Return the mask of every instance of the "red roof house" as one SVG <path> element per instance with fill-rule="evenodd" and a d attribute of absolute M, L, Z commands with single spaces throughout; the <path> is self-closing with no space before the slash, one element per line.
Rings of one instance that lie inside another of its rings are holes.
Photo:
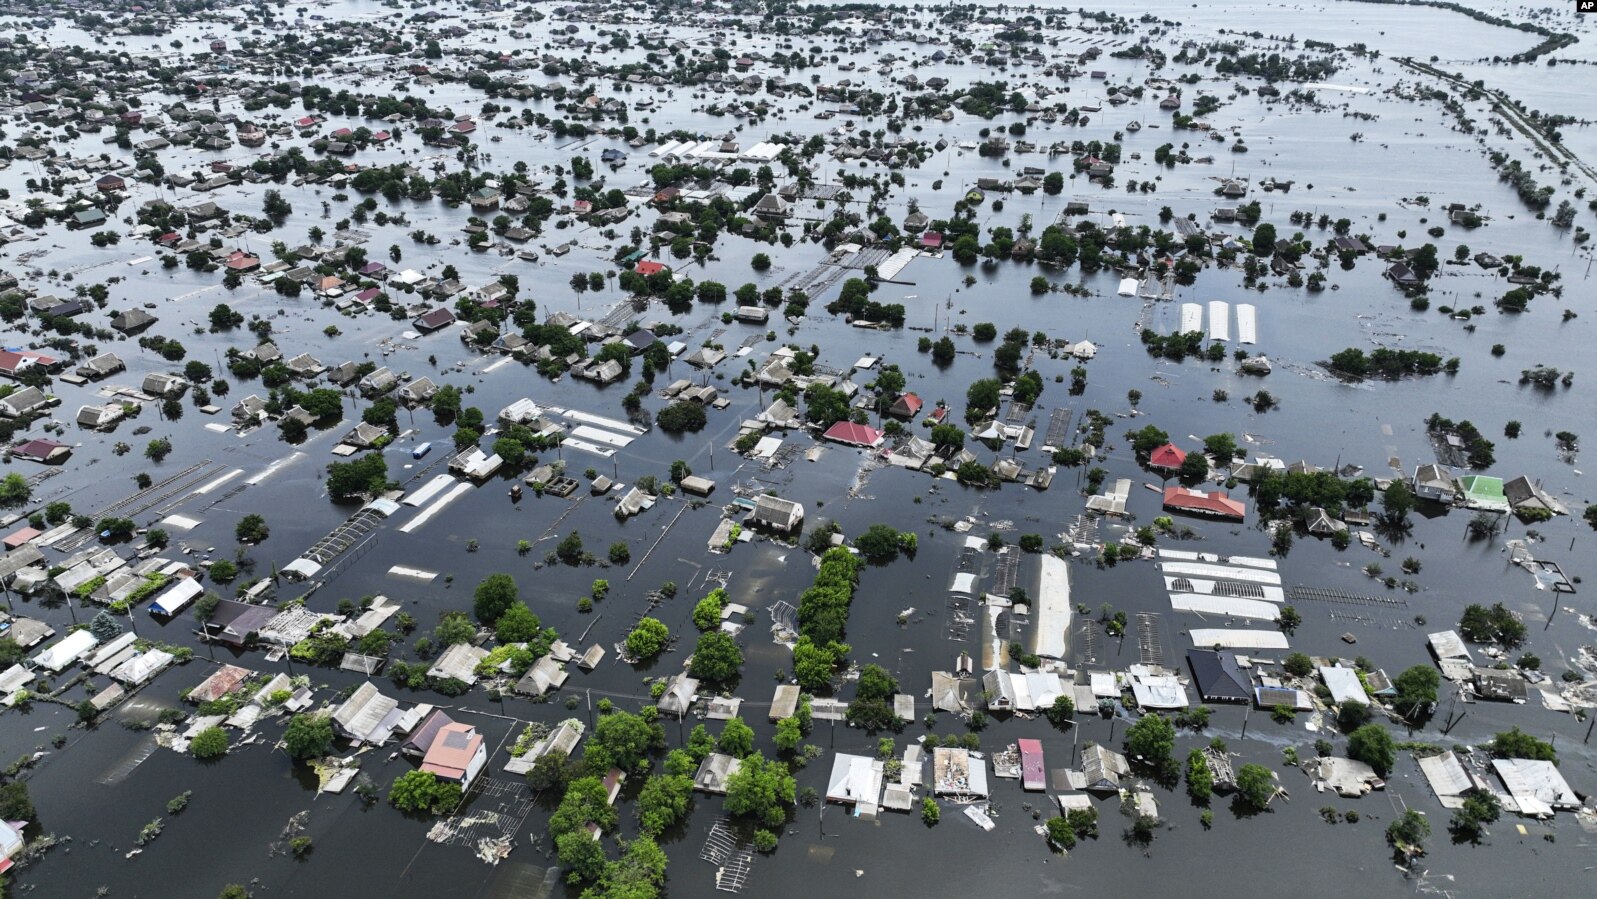
<path fill-rule="evenodd" d="M 0 351 L 0 375 L 11 377 L 16 377 L 28 368 L 36 364 L 35 361 L 20 353 L 11 351 Z"/>
<path fill-rule="evenodd" d="M 1232 499 L 1222 491 L 1212 491 L 1207 493 L 1178 486 L 1171 486 L 1164 489 L 1163 506 L 1168 511 L 1179 511 L 1240 521 L 1245 518 L 1245 506 L 1242 502 Z"/>
<path fill-rule="evenodd" d="M 1041 742 L 1036 739 L 1018 739 L 1017 744 L 1021 759 L 1023 789 L 1029 791 L 1046 791 L 1044 758 Z"/>
<path fill-rule="evenodd" d="M 928 249 L 940 249 L 943 244 L 943 236 L 940 232 L 934 231 L 925 231 L 921 237 L 920 242 L 922 247 Z"/>
<path fill-rule="evenodd" d="M 649 276 L 668 269 L 663 263 L 653 260 L 642 260 L 635 264 L 635 270 L 639 275 Z"/>
<path fill-rule="evenodd" d="M 913 392 L 901 394 L 889 409 L 888 414 L 898 418 L 907 419 L 912 418 L 919 412 L 923 405 L 923 401 Z"/>
<path fill-rule="evenodd" d="M 57 464 L 64 461 L 71 455 L 72 449 L 69 445 L 45 439 L 32 439 L 24 442 L 12 448 L 10 453 L 14 457 L 45 464 Z"/>
<path fill-rule="evenodd" d="M 841 421 L 834 424 L 823 434 L 823 438 L 844 444 L 865 448 L 874 448 L 880 446 L 883 441 L 883 433 L 869 426 L 846 421 Z"/>
<path fill-rule="evenodd" d="M 431 773 L 442 780 L 459 783 L 464 787 L 470 785 L 486 763 L 486 753 L 482 736 L 469 725 L 452 722 L 440 728 L 427 751 L 420 769 Z"/>
<path fill-rule="evenodd" d="M 1187 455 L 1185 451 L 1170 443 L 1166 444 L 1157 448 L 1150 454 L 1149 467 L 1170 470 L 1175 470 L 1181 467 Z"/>
<path fill-rule="evenodd" d="M 15 549 L 42 535 L 42 531 L 32 527 L 23 527 L 4 537 L 3 542 L 6 550 Z"/>

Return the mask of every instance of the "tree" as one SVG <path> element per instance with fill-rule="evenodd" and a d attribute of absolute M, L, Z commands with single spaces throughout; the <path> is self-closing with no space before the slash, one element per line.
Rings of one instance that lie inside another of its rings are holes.
<path fill-rule="evenodd" d="M 696 605 L 692 614 L 694 625 L 701 631 L 707 631 L 717 628 L 720 622 L 725 600 L 725 590 L 717 588 L 700 600 Z"/>
<path fill-rule="evenodd" d="M 861 699 L 882 700 L 891 699 L 894 694 L 898 692 L 898 681 L 880 665 L 869 664 L 862 669 L 857 682 L 856 695 Z"/>
<path fill-rule="evenodd" d="M 1370 722 L 1372 713 L 1368 705 L 1355 699 L 1345 699 L 1336 707 L 1337 725 L 1345 733 L 1351 733 Z"/>
<path fill-rule="evenodd" d="M 936 825 L 940 819 L 940 807 L 934 798 L 927 797 L 923 799 L 921 810 L 921 814 L 923 822 L 928 827 Z"/>
<path fill-rule="evenodd" d="M 1287 605 L 1280 608 L 1278 615 L 1278 623 L 1282 631 L 1291 635 L 1302 623 L 1302 616 L 1293 606 Z"/>
<path fill-rule="evenodd" d="M 556 753 L 548 753 L 539 757 L 527 774 L 528 787 L 537 793 L 547 790 L 563 790 L 573 775 L 574 765 L 567 759 Z"/>
<path fill-rule="evenodd" d="M 793 649 L 793 670 L 795 678 L 805 690 L 817 690 L 827 687 L 830 683 L 833 672 L 846 654 L 846 645 L 833 642 L 818 645 L 810 636 L 801 636 Z"/>
<path fill-rule="evenodd" d="M 250 899 L 248 891 L 243 885 L 235 884 L 229 884 L 224 887 L 217 897 L 217 899 Z"/>
<path fill-rule="evenodd" d="M 89 629 L 94 638 L 104 644 L 122 634 L 123 629 L 108 612 L 102 609 L 94 617 L 91 621 Z"/>
<path fill-rule="evenodd" d="M 1185 483 L 1196 483 L 1202 481 L 1208 477 L 1210 469 L 1208 459 L 1201 453 L 1194 452 L 1188 454 L 1183 461 L 1179 469 L 1179 479 Z"/>
<path fill-rule="evenodd" d="M 1424 815 L 1411 809 L 1405 811 L 1400 818 L 1390 824 L 1386 831 L 1386 840 L 1403 856 L 1411 856 L 1423 854 L 1423 841 L 1429 837 L 1432 830 L 1428 820 Z"/>
<path fill-rule="evenodd" d="M 1272 224 L 1262 223 L 1256 227 L 1252 241 L 1253 250 L 1255 255 L 1266 257 L 1273 255 L 1275 251 L 1276 238 L 1276 229 Z"/>
<path fill-rule="evenodd" d="M 1312 659 L 1302 652 L 1293 652 L 1286 657 L 1283 663 L 1284 669 L 1293 676 L 1301 677 L 1309 675 L 1314 669 Z"/>
<path fill-rule="evenodd" d="M 703 407 L 695 402 L 679 401 L 671 404 L 659 412 L 656 417 L 657 424 L 667 433 L 697 432 L 705 427 L 708 419 Z"/>
<path fill-rule="evenodd" d="M 479 621 L 486 625 L 492 626 L 508 609 L 519 601 L 518 589 L 512 576 L 503 572 L 490 575 L 480 582 L 474 593 L 474 612 Z"/>
<path fill-rule="evenodd" d="M 630 770 L 638 767 L 651 750 L 663 742 L 663 731 L 651 718 L 615 710 L 599 719 L 584 750 L 584 761 L 589 771 L 602 771 L 612 767 Z"/>
<path fill-rule="evenodd" d="M 242 325 L 245 319 L 243 315 L 225 304 L 217 304 L 208 315 L 212 331 L 221 331 Z"/>
<path fill-rule="evenodd" d="M 201 731 L 190 741 L 190 752 L 196 758 L 204 760 L 217 758 L 225 754 L 229 747 L 228 735 L 222 727 L 212 726 Z"/>
<path fill-rule="evenodd" d="M 584 553 L 582 539 L 579 532 L 573 531 L 564 538 L 557 544 L 555 552 L 558 559 L 563 563 L 569 565 L 577 565 L 582 561 Z"/>
<path fill-rule="evenodd" d="M 787 809 L 793 803 L 795 796 L 795 784 L 785 765 L 777 761 L 768 761 L 757 751 L 743 758 L 741 769 L 728 777 L 725 807 L 730 814 L 747 817 L 770 826 L 779 826 L 785 821 Z"/>
<path fill-rule="evenodd" d="M 1172 760 L 1175 736 L 1174 726 L 1169 720 L 1158 714 L 1146 714 L 1128 728 L 1124 744 L 1127 755 L 1134 761 L 1152 769 L 1165 768 Z"/>
<path fill-rule="evenodd" d="M 1071 724 L 1076 712 L 1073 700 L 1070 696 L 1061 694 L 1054 701 L 1045 712 L 1046 717 L 1056 727 L 1062 729 Z"/>
<path fill-rule="evenodd" d="M 1064 816 L 1055 816 L 1044 822 L 1049 841 L 1060 849 L 1068 851 L 1076 845 L 1076 833 Z"/>
<path fill-rule="evenodd" d="M 694 677 L 720 683 L 735 679 L 743 661 L 741 650 L 731 636 L 719 630 L 702 633 L 696 645 L 690 669 Z"/>
<path fill-rule="evenodd" d="M 1170 442 L 1168 432 L 1150 424 L 1138 430 L 1127 432 L 1127 438 L 1131 443 L 1134 452 L 1140 460 L 1146 460 L 1154 450 Z"/>
<path fill-rule="evenodd" d="M 331 748 L 333 740 L 333 731 L 330 717 L 326 715 L 316 715 L 303 713 L 296 715 L 290 722 L 283 736 L 284 747 L 292 758 L 304 760 L 325 755 Z"/>
<path fill-rule="evenodd" d="M 385 489 L 388 482 L 387 464 L 382 454 L 369 454 L 354 462 L 329 464 L 326 485 L 329 495 L 336 501 L 348 500 Z"/>
<path fill-rule="evenodd" d="M 625 639 L 625 644 L 628 655 L 637 660 L 648 660 L 659 654 L 670 638 L 669 628 L 662 622 L 652 617 L 643 617 Z"/>
<path fill-rule="evenodd" d="M 1514 648 L 1524 643 L 1526 638 L 1526 628 L 1522 621 L 1500 602 L 1488 608 L 1475 603 L 1467 606 L 1461 617 L 1459 628 L 1461 635 L 1472 642 L 1485 643 L 1497 642 L 1508 648 Z"/>
<path fill-rule="evenodd" d="M 653 899 L 661 894 L 668 860 L 665 854 L 649 836 L 645 835 L 627 844 L 621 858 L 605 865 L 596 885 L 583 893 L 583 899 Z M 760 831 L 755 836 L 756 849 L 760 847 Z"/>
<path fill-rule="evenodd" d="M 263 542 L 269 535 L 269 530 L 263 516 L 252 513 L 241 519 L 235 529 L 235 535 L 238 542 L 242 543 L 257 544 Z"/>
<path fill-rule="evenodd" d="M 996 379 L 981 379 L 971 384 L 967 391 L 967 405 L 970 410 L 987 410 L 996 408 L 999 404 L 1000 398 L 1001 383 Z"/>
<path fill-rule="evenodd" d="M 1234 436 L 1228 432 L 1207 436 L 1204 441 L 1204 452 L 1213 457 L 1223 465 L 1236 457 L 1237 446 Z"/>
<path fill-rule="evenodd" d="M 753 751 L 754 731 L 739 717 L 733 717 L 727 721 L 717 742 L 718 751 L 736 758 L 741 758 Z"/>
<path fill-rule="evenodd" d="M 567 882 L 574 883 L 597 880 L 604 873 L 606 858 L 600 843 L 592 838 L 584 829 L 559 835 L 555 840 L 558 858 L 562 866 L 568 869 Z"/>
<path fill-rule="evenodd" d="M 877 524 L 869 527 L 866 532 L 855 540 L 855 547 L 866 560 L 878 564 L 889 562 L 898 556 L 900 545 L 899 532 L 893 527 L 883 524 Z"/>
<path fill-rule="evenodd" d="M 26 502 L 31 495 L 31 485 L 23 475 L 13 472 L 0 479 L 0 505 L 13 506 Z"/>
<path fill-rule="evenodd" d="M 951 339 L 944 335 L 932 344 L 931 354 L 934 364 L 941 366 L 949 365 L 956 357 L 956 349 Z"/>
<path fill-rule="evenodd" d="M 541 622 L 537 615 L 523 602 L 518 601 L 507 608 L 495 622 L 495 636 L 500 644 L 531 642 L 540 636 Z"/>
<path fill-rule="evenodd" d="M 1499 819 L 1501 805 L 1496 795 L 1486 790 L 1477 788 L 1464 792 L 1462 806 L 1455 811 L 1449 823 L 1449 828 L 1456 841 L 1477 843 L 1485 833 L 1483 825 L 1493 823 Z"/>
<path fill-rule="evenodd" d="M 1382 507 L 1388 521 L 1393 524 L 1400 524 L 1406 521 L 1415 504 L 1415 500 L 1413 494 L 1401 479 L 1397 479 L 1382 493 Z"/>
<path fill-rule="evenodd" d="M 469 642 L 475 638 L 477 631 L 476 627 L 464 613 L 456 611 L 443 613 L 433 633 L 433 641 L 437 646 L 446 647 Z"/>
<path fill-rule="evenodd" d="M 1492 755 L 1499 758 L 1522 759 L 1557 762 L 1556 751 L 1551 744 L 1523 732 L 1516 726 L 1509 731 L 1496 734 L 1488 746 Z"/>
<path fill-rule="evenodd" d="M 686 817 L 691 801 L 691 796 L 694 784 L 691 776 L 660 774 L 649 778 L 639 795 L 636 811 L 642 833 L 651 837 L 657 836 Z"/>
<path fill-rule="evenodd" d="M 802 728 L 797 718 L 787 717 L 779 720 L 776 725 L 774 743 L 778 750 L 785 752 L 793 752 L 803 743 L 803 735 Z"/>
<path fill-rule="evenodd" d="M 1188 793 L 1194 803 L 1206 806 L 1213 791 L 1213 775 L 1203 751 L 1199 749 L 1194 749 L 1189 752 L 1186 765 L 1185 777 Z"/>
<path fill-rule="evenodd" d="M 1434 666 L 1428 665 L 1414 665 L 1401 673 L 1392 681 L 1397 694 L 1393 704 L 1395 709 L 1407 719 L 1414 720 L 1424 715 L 1437 700 L 1440 677 Z"/>
<path fill-rule="evenodd" d="M 617 813 L 608 800 L 608 792 L 598 776 L 585 776 L 571 781 L 549 822 L 549 833 L 557 838 L 569 834 L 578 834 L 593 843 L 585 828 L 589 824 L 596 824 L 602 831 L 615 827 Z"/>
<path fill-rule="evenodd" d="M 1238 769 L 1236 778 L 1237 782 L 1237 797 L 1247 807 L 1257 811 L 1264 810 L 1275 795 L 1276 787 L 1272 772 L 1266 767 L 1255 764 L 1245 764 Z"/>
<path fill-rule="evenodd" d="M 1389 732 L 1379 724 L 1370 723 L 1364 725 L 1353 731 L 1349 737 L 1347 751 L 1348 757 L 1367 764 L 1383 777 L 1389 774 L 1395 761 L 1395 745 Z"/>
<path fill-rule="evenodd" d="M 37 817 L 36 810 L 30 798 L 27 783 L 22 781 L 12 780 L 0 786 L 0 818 L 9 821 L 35 821 Z"/>

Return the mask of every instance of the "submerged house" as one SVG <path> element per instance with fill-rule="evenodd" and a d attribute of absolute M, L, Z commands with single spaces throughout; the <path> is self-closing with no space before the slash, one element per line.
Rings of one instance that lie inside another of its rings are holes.
<path fill-rule="evenodd" d="M 1163 498 L 1163 506 L 1166 510 L 1213 517 L 1237 521 L 1244 521 L 1246 508 L 1242 502 L 1232 499 L 1223 491 L 1213 491 L 1205 492 L 1178 486 L 1165 487 Z"/>
<path fill-rule="evenodd" d="M 1193 675 L 1193 685 L 1205 702 L 1248 703 L 1254 696 L 1251 680 L 1238 663 L 1234 652 L 1202 649 L 1192 649 L 1187 652 L 1188 663 Z"/>
<path fill-rule="evenodd" d="M 450 722 L 440 728 L 426 753 L 420 769 L 435 775 L 438 779 L 459 784 L 464 788 L 469 787 L 485 766 L 487 756 L 483 737 L 471 726 L 456 722 Z"/>
<path fill-rule="evenodd" d="M 762 495 L 756 500 L 754 509 L 747 519 L 750 525 L 764 528 L 783 533 L 790 533 L 801 527 L 804 517 L 804 507 L 800 503 L 775 497 Z"/>

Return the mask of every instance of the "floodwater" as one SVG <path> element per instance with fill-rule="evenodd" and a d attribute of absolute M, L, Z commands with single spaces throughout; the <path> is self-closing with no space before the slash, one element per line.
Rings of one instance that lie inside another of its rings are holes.
<path fill-rule="evenodd" d="M 1334 83 L 1372 89 L 1368 95 L 1320 91 L 1321 112 L 1236 97 L 1210 119 L 1243 135 L 1251 153 L 1170 130 L 1154 96 L 1095 115 L 1088 127 L 1034 125 L 1027 140 L 1107 139 L 1132 119 L 1149 126 L 1125 136 L 1120 181 L 1159 179 L 1149 195 L 1071 181 L 1061 197 L 1005 195 L 1002 213 L 983 207 L 982 226 L 1051 223 L 1071 198 L 1155 227 L 1161 205 L 1206 221 L 1219 176 L 1294 179 L 1291 193 L 1254 194 L 1283 234 L 1291 209 L 1346 215 L 1376 243 L 1416 243 L 1451 201 L 1482 205 L 1490 225 L 1436 240 L 1445 258 L 1457 243 L 1560 270 L 1566 295 L 1538 298 L 1527 315 L 1448 320 L 1435 306 L 1489 306 L 1507 285 L 1473 266 L 1443 266 L 1428 312 L 1412 312 L 1370 258 L 1326 272 L 1333 288 L 1314 295 L 1273 278 L 1264 292 L 1244 291 L 1239 270 L 1208 269 L 1167 303 L 1114 296 L 1118 277 L 1010 263 L 961 269 L 952 259 L 917 259 L 877 299 L 906 303 L 910 327 L 894 332 L 858 331 L 824 314 L 822 295 L 791 339 L 841 370 L 868 353 L 901 365 L 922 397 L 962 409 L 965 386 L 991 374 L 991 346 L 956 338 L 962 354 L 943 372 L 915 349 L 926 329 L 987 321 L 1100 344 L 1082 396 L 1066 395 L 1072 360 L 1032 357 L 1047 386 L 1034 413 L 1043 428 L 1053 408 L 1128 413 L 1127 389 L 1141 390 L 1140 415 L 1115 420 L 1105 470 L 1143 482 L 1121 432 L 1154 422 L 1179 442 L 1224 430 L 1246 435 L 1249 450 L 1393 477 L 1432 459 L 1422 424 L 1431 412 L 1472 420 L 1497 443 L 1496 475 L 1530 474 L 1577 511 L 1591 499 L 1575 462 L 1559 459 L 1549 433 L 1590 430 L 1594 406 L 1583 370 L 1573 388 L 1544 392 L 1517 385 L 1518 371 L 1541 362 L 1581 370 L 1593 318 L 1588 254 L 1529 212 L 1493 175 L 1475 138 L 1455 131 L 1438 108 L 1383 93 L 1411 76 L 1390 60 L 1349 61 Z M 652 588 L 674 580 L 681 592 L 654 613 L 683 636 L 707 579 L 726 571 L 731 599 L 756 609 L 738 693 L 762 743 L 772 735 L 763 704 L 789 656 L 766 638 L 768 605 L 794 599 L 814 575 L 805 551 L 762 542 L 711 555 L 705 547 L 734 484 L 781 493 L 854 535 L 882 521 L 921 533 L 918 556 L 865 572 L 849 620 L 855 659 L 887 666 L 914 695 L 974 642 L 947 639 L 947 590 L 960 540 L 932 520 L 975 516 L 974 535 L 1061 534 L 1082 510 L 1074 469 L 1041 494 L 1013 484 L 984 494 L 894 468 L 865 467 L 861 453 L 839 447 L 768 472 L 726 446 L 762 403 L 757 391 L 734 390 L 703 432 L 678 438 L 653 430 L 611 458 L 561 450 L 570 471 L 663 478 L 675 458 L 717 481 L 716 504 L 693 510 L 672 499 L 621 525 L 600 499 L 508 498 L 504 479 L 471 491 L 408 535 L 403 511 L 307 601 L 315 610 L 375 592 L 397 598 L 426 627 L 490 572 L 513 572 L 532 608 L 574 645 L 620 641 Z M 1180 793 L 1157 793 L 1167 823 L 1147 850 L 1125 843 L 1115 803 L 1099 803 L 1103 836 L 1062 857 L 1046 852 L 1031 813 L 1049 800 L 995 780 L 996 831 L 984 834 L 949 805 L 937 828 L 894 814 L 866 823 L 835 808 L 798 808 L 775 855 L 755 857 L 749 883 L 753 895 L 1053 892 L 1181 887 L 1204 896 L 1293 880 L 1307 896 L 1448 889 L 1455 895 L 1511 895 L 1532 865 L 1545 894 L 1584 893 L 1587 837 L 1569 814 L 1548 825 L 1503 820 L 1486 848 L 1448 846 L 1441 809 L 1406 758 L 1384 794 L 1330 803 L 1364 817 L 1327 830 L 1308 780 L 1279 764 L 1283 745 L 1308 755 L 1317 734 L 1220 707 L 1207 734 L 1182 736 L 1181 751 L 1219 734 L 1246 760 L 1272 764 L 1294 797 L 1259 820 L 1239 819 L 1218 804 L 1211 833 Z M 211 765 L 148 747 L 149 734 L 118 726 L 126 706 L 91 732 L 70 729 L 72 711 L 41 703 L 0 718 L 0 756 L 46 751 L 29 780 L 44 832 L 73 838 L 17 878 L 40 895 L 212 897 L 224 883 L 258 881 L 264 895 L 519 896 L 547 865 L 544 801 L 525 819 L 508 862 L 490 868 L 464 848 L 427 842 L 428 823 L 346 796 L 320 796 L 283 754 L 250 745 Z M 216 302 L 268 317 L 287 356 L 308 350 L 329 365 L 369 357 L 399 371 L 473 389 L 465 401 L 491 415 L 518 398 L 619 418 L 622 387 L 547 379 L 464 349 L 453 329 L 405 342 L 408 322 L 337 316 L 307 296 L 288 300 L 249 284 L 232 293 L 190 271 L 125 265 L 146 247 L 90 248 L 84 236 L 52 229 L 44 241 L 7 246 L 4 267 L 20 275 L 74 274 L 74 284 L 116 278 L 110 308 L 154 301 L 162 333 L 211 364 L 251 335 L 193 333 Z M 250 554 L 259 576 L 292 560 L 352 512 L 325 501 L 322 465 L 366 402 L 350 400 L 346 423 L 288 448 L 271 427 L 245 436 L 207 431 L 197 410 L 165 423 L 152 408 L 107 439 L 88 435 L 62 475 L 43 482 L 36 496 L 95 511 L 135 493 L 134 473 L 165 477 L 204 463 L 186 490 L 131 514 L 142 523 L 176 512 L 201 520 L 173 543 L 230 556 L 234 523 L 247 512 L 265 514 L 273 534 Z M 1391 673 L 1425 661 L 1424 633 L 1452 626 L 1465 603 L 1501 601 L 1524 615 L 1545 669 L 1557 674 L 1590 638 L 1579 596 L 1543 630 L 1554 605 L 1492 542 L 1467 542 L 1463 512 L 1417 521 L 1386 567 L 1411 554 L 1425 562 L 1415 595 L 1392 594 L 1359 572 L 1374 555 L 1301 538 L 1280 564 L 1284 582 L 1402 599 L 1405 607 L 1359 618 L 1305 601 L 1294 649 L 1364 655 Z M 1562 67 L 1481 65 L 1477 59 L 1524 50 L 1538 40 L 1437 10 L 1338 3 L 1238 3 L 1203 8 L 1171 3 L 1121 9 L 1183 22 L 1162 44 L 1242 28 L 1430 58 L 1545 110 L 1590 117 L 1591 106 Z M 602 313 L 624 299 L 616 288 L 576 295 L 565 285 L 573 273 L 608 269 L 609 244 L 590 227 L 546 231 L 538 245 L 577 240 L 582 249 L 535 265 L 452 245 L 470 212 L 405 201 L 408 225 L 362 225 L 373 260 L 397 243 L 403 268 L 457 267 L 469 287 L 512 272 L 543 312 Z M 1217 299 L 1258 305 L 1260 346 L 1278 366 L 1264 381 L 1204 362 L 1153 362 L 1138 343 L 1137 327 L 1174 330 L 1180 303 Z M 558 721 L 607 696 L 625 709 L 645 702 L 644 677 L 676 671 L 686 645 L 643 672 L 609 659 L 542 704 L 397 691 L 404 701 L 441 703 L 500 747 L 528 720 Z M 980 176 L 1013 177 L 1000 162 L 956 149 L 988 123 L 962 117 L 905 134 L 957 145 L 905 174 L 887 209 L 900 222 L 911 197 L 936 219 Z M 1144 562 L 1103 570 L 1081 562 L 1071 568 L 1076 603 L 1158 614 L 1166 663 L 1180 666 L 1188 627 L 1225 625 L 1171 613 L 1157 571 Z M 1566 778 L 1581 792 L 1595 783 L 1582 723 L 1535 706 L 1475 705 L 1445 738 L 1433 726 L 1415 739 L 1467 745 L 1514 724 L 1556 740 Z M 1394 383 L 1347 385 L 1316 375 L 1315 363 L 1341 347 L 1379 344 L 1461 357 L 1459 374 Z M 737 134 L 746 144 L 783 131 L 808 136 L 839 124 L 811 118 L 821 103 L 752 124 L 703 112 L 718 97 L 679 90 L 631 124 Z M 817 244 L 770 248 L 724 237 L 708 265 L 676 264 L 695 279 L 777 286 L 826 256 Z M 648 156 L 606 139 L 537 142 L 484 125 L 485 165 L 548 167 L 616 145 L 631 157 L 605 184 L 626 189 L 647 180 Z M 671 895 L 711 895 L 715 869 L 698 855 L 721 801 L 700 796 L 692 816 L 668 841 Z M 1064 735 L 1037 721 L 996 721 L 981 737 L 985 749 L 1040 735 L 1052 769 L 1066 766 L 1081 741 L 1118 742 L 1127 722 L 1093 720 Z M 450 428 L 423 412 L 399 420 L 417 432 L 386 450 L 392 477 L 418 485 L 442 469 Z M 655 304 L 636 318 L 679 324 L 690 347 L 711 338 L 758 361 L 776 343 L 702 305 L 679 317 Z M 1390 867 L 1384 823 L 1405 806 L 1425 810 L 1436 824 L 1426 878 L 1405 880 Z M 248 238 L 258 253 L 349 215 L 329 186 L 279 187 L 296 212 L 278 233 Z M 1587 571 L 1591 534 L 1576 517 L 1543 524 L 1540 551 L 1577 576 Z M 556 540 L 575 530 L 598 556 L 616 539 L 630 544 L 629 565 L 583 569 L 540 565 Z M 1197 522 L 1185 550 L 1262 555 L 1269 539 L 1251 524 L 1239 527 Z M 206 649 L 138 694 L 138 703 L 174 705 L 212 666 Z M 120 338 L 109 345 L 129 363 L 111 382 L 128 385 L 172 366 Z M 818 721 L 810 742 L 839 751 L 874 752 L 875 737 Z M 292 817 L 304 811 L 314 851 L 299 862 L 272 850 Z M 1215 163 L 1157 170 L 1153 148 L 1184 139 Z M 139 634 L 189 644 L 192 622 L 138 618 Z M 359 162 L 421 161 L 438 152 L 410 138 Z M 1117 83 L 1140 83 L 1148 67 L 1107 54 L 1095 63 Z M 406 768 L 379 749 L 362 769 L 382 789 Z M 310 7 L 330 19 L 390 15 L 374 2 Z M 204 198 L 254 214 L 260 190 L 246 185 Z M 1092 296 L 1029 295 L 1036 274 L 1085 287 Z M 482 96 L 450 84 L 427 99 L 475 113 Z M 347 672 L 313 671 L 322 700 L 361 681 Z M 1031 78 L 926 64 L 920 78 Z M 1103 665 L 1137 661 L 1137 647 L 1098 636 Z M 57 383 L 63 421 L 99 391 Z M 144 441 L 169 433 L 175 452 L 158 466 L 138 457 Z M 141 855 L 126 858 L 140 827 L 161 816 L 168 827 Z M 181 149 L 162 159 L 168 171 L 195 169 L 215 156 Z M 1130 508 L 1142 524 L 1158 514 L 1154 493 L 1134 487 Z M 63 630 L 82 611 L 17 604 Z M 613 587 L 590 615 L 575 609 L 597 576 Z M 1281 404 L 1258 415 L 1239 398 L 1265 386 Z M 824 790 L 829 757 L 799 772 L 799 785 Z M 217 649 L 216 658 L 266 672 L 282 666 Z M 1590 27 L 1560 59 L 1594 59 Z M 17 163 L 0 176 L 16 197 L 32 171 Z M 1565 140 L 1578 152 L 1594 143 L 1591 129 L 1568 125 Z M 734 356 L 707 377 L 724 386 L 747 361 Z M 438 572 L 429 583 L 388 574 L 396 564 Z M 1068 170 L 1067 157 L 1010 156 L 1012 161 Z M 209 494 L 188 493 L 235 468 L 246 473 Z M 166 816 L 165 801 L 188 789 L 195 795 L 181 815 Z M 1101 83 L 1077 79 L 1070 95 L 1102 100 Z M 98 135 L 84 135 L 62 152 L 99 152 Z M 511 47 L 504 31 L 455 42 Z M 131 50 L 162 49 L 169 38 L 127 38 Z M 63 24 L 47 34 L 57 45 L 85 40 Z M 1520 440 L 1497 439 L 1507 419 L 1526 422 Z M 746 259 L 763 248 L 776 264 L 755 274 Z M 1197 860 L 1243 857 L 1249 874 Z M 657 385 L 704 375 L 677 364 Z M 436 248 L 410 242 L 416 227 L 444 239 Z M 225 407 L 259 388 L 233 380 Z M 328 77 L 329 85 L 388 89 L 352 77 Z M 636 832 L 630 803 L 623 799 L 622 835 Z M 122 215 L 156 194 L 140 184 Z M 409 453 L 423 439 L 438 447 L 419 463 Z M 826 160 L 816 180 L 833 179 L 843 167 Z M 1328 872 L 1321 880 L 1296 877 L 1309 863 Z M 755 35 L 745 50 L 771 50 L 772 39 Z M 1035 561 L 1025 561 L 1020 583 L 1035 584 Z M 110 453 L 113 439 L 134 445 L 126 458 Z M 817 72 L 828 83 L 846 74 L 831 64 Z M 912 59 L 931 49 L 884 46 Z M 945 714 L 932 731 L 962 732 Z M 928 730 L 916 720 L 898 743 Z M 1394 202 L 1424 194 L 1430 207 Z"/>

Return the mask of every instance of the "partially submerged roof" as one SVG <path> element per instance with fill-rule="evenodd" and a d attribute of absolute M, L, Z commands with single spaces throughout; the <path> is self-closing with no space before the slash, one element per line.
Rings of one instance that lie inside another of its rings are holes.
<path fill-rule="evenodd" d="M 457 781 L 466 779 L 476 756 L 483 748 L 483 738 L 475 729 L 468 725 L 452 721 L 441 728 L 428 751 L 421 766 L 421 770 L 428 771 L 444 779 Z"/>
<path fill-rule="evenodd" d="M 1193 675 L 1193 683 L 1202 698 L 1208 701 L 1246 703 L 1253 697 L 1251 679 L 1241 669 L 1233 652 L 1202 649 L 1190 649 L 1186 655 Z"/>
<path fill-rule="evenodd" d="M 342 704 L 334 711 L 332 717 L 334 725 L 347 737 L 361 742 L 380 743 L 387 739 L 388 731 L 383 728 L 384 721 L 398 706 L 397 700 L 382 695 L 374 684 L 369 681 L 364 683 Z"/>

